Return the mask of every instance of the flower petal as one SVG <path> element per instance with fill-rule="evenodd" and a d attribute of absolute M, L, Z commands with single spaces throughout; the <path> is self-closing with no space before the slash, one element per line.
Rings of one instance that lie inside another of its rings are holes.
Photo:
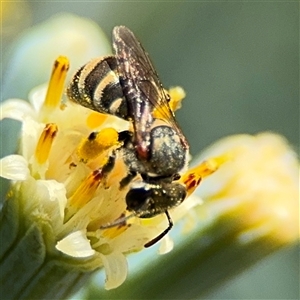
<path fill-rule="evenodd" d="M 28 95 L 29 101 L 36 112 L 39 112 L 45 100 L 47 91 L 47 86 L 46 84 L 42 84 L 32 89 Z"/>
<path fill-rule="evenodd" d="M 48 193 L 47 197 L 44 198 L 48 199 L 53 202 L 56 201 L 58 202 L 60 215 L 63 219 L 64 214 L 64 210 L 67 202 L 66 193 L 66 189 L 64 185 L 65 184 L 60 183 L 55 180 L 39 180 L 38 179 L 37 184 L 46 188 Z"/>
<path fill-rule="evenodd" d="M 161 241 L 159 249 L 159 254 L 165 254 L 171 251 L 172 251 L 173 247 L 174 247 L 174 243 L 172 239 L 171 239 L 169 235 L 166 235 Z"/>
<path fill-rule="evenodd" d="M 120 252 L 112 252 L 111 254 L 105 255 L 100 253 L 101 258 L 105 269 L 106 275 L 106 277 L 105 288 L 109 290 L 110 289 L 116 288 L 122 284 L 125 280 L 127 276 L 127 261 L 124 255 Z"/>
<path fill-rule="evenodd" d="M 35 152 L 36 146 L 39 138 L 45 126 L 44 124 L 36 122 L 35 120 L 28 118 L 26 118 L 22 125 L 21 140 L 20 150 L 22 154 L 27 161 L 30 161 Z"/>
<path fill-rule="evenodd" d="M 176 207 L 173 209 L 171 211 L 172 220 L 175 222 L 178 220 L 180 220 L 186 215 L 190 213 L 194 207 L 198 206 L 203 204 L 203 200 L 198 196 L 194 195 L 192 195 L 185 199 L 184 201 L 180 206 Z"/>
<path fill-rule="evenodd" d="M 0 176 L 11 180 L 22 180 L 20 181 L 26 180 L 29 176 L 30 173 L 28 167 L 27 162 L 23 156 L 17 155 L 10 155 L 5 157 L 0 160 Z"/>
<path fill-rule="evenodd" d="M 27 101 L 19 99 L 11 99 L 4 101 L 1 105 L 1 111 L 0 120 L 2 120 L 6 118 L 17 120 L 22 122 L 27 117 L 31 117 L 34 119 L 36 116 L 34 111 L 31 106 Z"/>
<path fill-rule="evenodd" d="M 72 233 L 67 236 L 61 240 L 57 242 L 56 247 L 58 250 L 70 256 L 75 257 L 87 257 L 91 256 L 95 254 L 95 250 L 91 248 L 90 241 L 87 239 L 86 234 L 86 230 L 81 230 Z"/>
<path fill-rule="evenodd" d="M 158 230 L 155 225 L 154 227 L 150 226 L 146 227 L 137 225 L 136 224 L 132 224 L 127 230 L 110 241 L 110 244 L 113 249 L 117 249 L 122 252 L 130 252 L 138 250 L 143 248 L 144 244 L 150 240 L 157 235 Z"/>

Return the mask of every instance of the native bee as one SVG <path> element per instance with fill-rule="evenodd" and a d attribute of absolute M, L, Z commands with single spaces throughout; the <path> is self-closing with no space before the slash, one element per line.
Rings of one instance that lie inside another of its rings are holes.
<path fill-rule="evenodd" d="M 124 26 L 118 26 L 113 29 L 113 46 L 115 55 L 92 60 L 77 71 L 67 90 L 68 95 L 70 99 L 84 106 L 101 113 L 110 114 L 132 122 L 133 128 L 132 132 L 125 131 L 120 133 L 120 138 L 124 143 L 121 149 L 123 158 L 128 170 L 128 175 L 120 182 L 120 188 L 130 184 L 129 190 L 126 196 L 127 210 L 142 218 L 149 218 L 162 213 L 166 214 L 169 224 L 168 228 L 153 240 L 147 243 L 144 247 L 149 247 L 162 238 L 174 226 L 167 210 L 180 204 L 186 198 L 186 187 L 177 181 L 180 177 L 179 173 L 186 165 L 189 146 L 175 119 L 174 114 L 169 105 L 170 97 L 163 87 L 147 53 L 132 32 Z M 132 181 L 138 174 L 143 179 Z M 112 223 L 113 227 L 120 222 Z"/>

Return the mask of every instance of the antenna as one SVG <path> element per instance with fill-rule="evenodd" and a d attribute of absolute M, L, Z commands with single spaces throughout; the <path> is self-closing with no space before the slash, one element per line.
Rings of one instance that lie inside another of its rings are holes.
<path fill-rule="evenodd" d="M 153 239 L 146 243 L 144 246 L 146 248 L 150 247 L 156 243 L 160 240 L 170 231 L 173 226 L 173 222 L 170 216 L 168 211 L 165 211 L 165 213 L 167 217 L 169 225 L 168 226 L 166 229 Z"/>
<path fill-rule="evenodd" d="M 165 214 L 169 223 L 167 228 L 157 236 L 145 244 L 144 247 L 146 248 L 150 247 L 156 243 L 160 240 L 170 231 L 173 226 L 173 222 L 170 216 L 168 211 L 165 211 Z M 121 217 L 113 222 L 105 225 L 100 226 L 100 229 L 106 229 L 118 226 L 125 223 L 127 220 L 133 217 L 139 217 L 139 214 L 135 213 L 129 214 L 131 215 Z"/>
<path fill-rule="evenodd" d="M 127 220 L 137 215 L 134 213 L 131 214 L 127 216 L 124 216 L 117 219 L 113 222 L 112 223 L 108 223 L 108 224 L 100 226 L 100 229 L 106 229 L 118 226 L 125 223 Z"/>

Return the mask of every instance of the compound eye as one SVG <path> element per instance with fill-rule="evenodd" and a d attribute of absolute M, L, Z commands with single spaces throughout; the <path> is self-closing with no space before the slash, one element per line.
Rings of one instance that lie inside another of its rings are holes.
<path fill-rule="evenodd" d="M 187 194 L 186 187 L 185 187 L 180 184 L 178 184 L 177 187 L 177 191 L 179 199 L 181 199 L 181 202 L 186 198 Z"/>
<path fill-rule="evenodd" d="M 173 183 L 165 187 L 166 194 L 165 197 L 165 201 L 163 201 L 169 205 L 169 208 L 174 207 L 178 205 L 182 202 L 183 202 L 186 197 L 187 193 L 186 192 L 186 187 L 185 187 L 182 185 L 177 183 Z"/>
<path fill-rule="evenodd" d="M 151 191 L 147 190 L 146 190 L 143 188 L 135 188 L 137 189 L 132 189 L 127 193 L 126 198 L 127 210 L 132 211 L 137 211 L 143 207 L 143 206 L 146 202 L 151 196 Z"/>

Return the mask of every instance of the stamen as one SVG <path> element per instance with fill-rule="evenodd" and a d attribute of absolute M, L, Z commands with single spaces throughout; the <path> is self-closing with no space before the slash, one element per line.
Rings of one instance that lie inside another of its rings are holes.
<path fill-rule="evenodd" d="M 77 150 L 77 154 L 82 161 L 86 162 L 88 161 L 96 158 L 111 147 L 119 145 L 118 137 L 118 133 L 115 129 L 111 128 L 106 128 L 97 133 L 93 132 L 90 134 L 88 138 L 84 138 L 80 144 Z"/>
<path fill-rule="evenodd" d="M 68 58 L 63 56 L 59 56 L 56 60 L 53 67 L 52 73 L 50 79 L 48 88 L 44 104 L 44 107 L 52 108 L 56 108 L 60 105 L 61 97 L 63 92 L 66 75 L 69 68 L 69 62 Z"/>
<path fill-rule="evenodd" d="M 117 220 L 116 220 L 111 223 L 106 224 L 101 226 L 100 229 L 105 229 L 117 227 L 121 227 L 126 225 L 127 220 L 128 220 L 138 215 L 136 213 L 132 213 L 132 214 L 126 216 L 124 212 Z"/>
<path fill-rule="evenodd" d="M 100 170 L 95 170 L 81 183 L 75 192 L 69 199 L 69 205 L 70 211 L 77 210 L 82 207 L 91 200 L 99 185 L 103 176 L 102 171 Z"/>
<path fill-rule="evenodd" d="M 107 116 L 103 114 L 95 112 L 91 112 L 88 117 L 86 123 L 87 121 L 87 126 L 92 129 L 97 128 L 102 125 L 107 118 Z"/>
<path fill-rule="evenodd" d="M 154 118 L 159 119 L 164 119 L 169 113 L 169 108 L 174 112 L 175 111 L 181 107 L 181 102 L 185 96 L 185 94 L 184 90 L 180 87 L 171 87 L 169 91 L 165 90 L 165 93 L 170 95 L 170 101 L 165 105 L 160 105 L 158 109 L 156 108 L 154 109 L 153 114 Z M 165 106 L 170 106 L 168 107 Z"/>
<path fill-rule="evenodd" d="M 39 164 L 43 164 L 47 161 L 53 142 L 54 139 L 58 130 L 57 125 L 53 123 L 49 123 L 48 125 L 47 123 L 40 137 L 36 147 L 35 154 L 36 160 Z"/>
<path fill-rule="evenodd" d="M 183 99 L 184 99 L 186 95 L 184 90 L 180 87 L 176 86 L 178 87 L 173 87 L 169 89 L 169 94 L 171 99 L 169 103 L 169 105 L 171 109 L 173 112 L 181 108 L 181 103 Z"/>
<path fill-rule="evenodd" d="M 106 238 L 112 239 L 124 232 L 130 225 L 131 224 L 124 224 L 126 225 L 117 226 L 106 229 L 102 232 L 103 237 L 108 237 Z"/>
<path fill-rule="evenodd" d="M 181 177 L 179 181 L 186 185 L 187 191 L 187 196 L 188 196 L 198 187 L 200 183 L 203 178 L 208 176 L 215 172 L 223 163 L 229 160 L 229 156 L 230 155 L 226 154 L 221 156 L 209 159 L 203 162 L 199 165 L 189 170 Z"/>

